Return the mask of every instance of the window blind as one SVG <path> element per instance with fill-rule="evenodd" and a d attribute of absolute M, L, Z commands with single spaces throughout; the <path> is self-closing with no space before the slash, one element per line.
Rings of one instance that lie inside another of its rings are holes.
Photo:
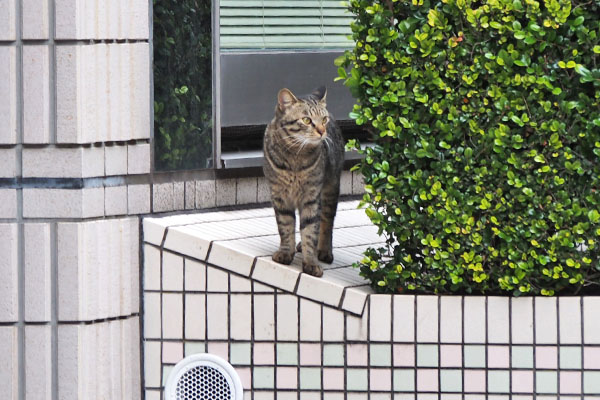
<path fill-rule="evenodd" d="M 344 48 L 351 47 L 352 43 L 348 38 L 352 16 L 340 0 L 220 0 L 220 49 L 267 49 L 284 48 L 307 49 L 330 48 Z"/>

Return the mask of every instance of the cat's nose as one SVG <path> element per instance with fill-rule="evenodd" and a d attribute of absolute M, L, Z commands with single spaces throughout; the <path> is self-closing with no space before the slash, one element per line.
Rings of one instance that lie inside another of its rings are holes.
<path fill-rule="evenodd" d="M 325 127 L 322 125 L 317 125 L 316 128 L 318 132 L 322 137 L 325 132 Z"/>

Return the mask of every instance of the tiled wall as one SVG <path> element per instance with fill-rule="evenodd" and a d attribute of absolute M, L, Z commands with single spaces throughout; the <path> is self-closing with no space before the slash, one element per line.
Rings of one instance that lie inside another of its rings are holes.
<path fill-rule="evenodd" d="M 343 312 L 308 299 L 299 297 L 146 243 L 144 274 L 144 353 L 145 395 L 148 400 L 160 400 L 162 387 L 174 365 L 187 355 L 206 352 L 221 356 L 234 366 L 242 379 L 246 399 L 323 399 L 327 400 L 368 399 L 492 399 L 497 400 L 562 399 L 600 400 L 600 297 L 532 298 L 388 295 L 371 295 L 362 316 Z"/>
<path fill-rule="evenodd" d="M 149 2 L 145 0 L 120 1 L 46 0 L 0 0 L 0 398 L 9 400 L 38 399 L 136 399 L 141 397 L 139 294 L 139 213 L 150 212 L 150 105 Z"/>

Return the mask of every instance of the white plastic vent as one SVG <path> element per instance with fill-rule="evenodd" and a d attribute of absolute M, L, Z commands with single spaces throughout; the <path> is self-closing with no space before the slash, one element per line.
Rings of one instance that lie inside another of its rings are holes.
<path fill-rule="evenodd" d="M 243 400 L 243 390 L 240 378 L 231 365 L 224 360 L 216 356 L 209 354 L 198 354 L 187 357 L 179 362 L 173 369 L 168 378 L 165 387 L 165 400 Z"/>

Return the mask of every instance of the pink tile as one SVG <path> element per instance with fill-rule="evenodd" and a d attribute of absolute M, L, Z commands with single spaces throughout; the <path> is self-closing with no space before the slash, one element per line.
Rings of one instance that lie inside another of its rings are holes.
<path fill-rule="evenodd" d="M 247 390 L 251 387 L 252 377 L 251 368 L 236 368 L 236 371 L 238 374 L 242 383 L 242 387 Z"/>
<path fill-rule="evenodd" d="M 533 388 L 534 378 L 533 371 L 512 371 L 512 392 L 525 393 L 533 393 Z"/>
<path fill-rule="evenodd" d="M 370 390 L 381 391 L 391 391 L 391 369 L 371 369 L 370 378 Z"/>
<path fill-rule="evenodd" d="M 183 357 L 183 342 L 163 342 L 162 347 L 162 354 L 163 362 L 169 364 L 175 364 L 180 361 Z"/>
<path fill-rule="evenodd" d="M 300 365 L 321 365 L 321 345 L 313 343 L 300 343 Z"/>
<path fill-rule="evenodd" d="M 296 389 L 298 386 L 298 380 L 297 371 L 298 371 L 296 367 L 277 367 L 277 388 L 282 389 Z"/>
<path fill-rule="evenodd" d="M 255 343 L 254 348 L 254 364 L 261 365 L 274 365 L 274 343 Z"/>
<path fill-rule="evenodd" d="M 561 394 L 581 394 L 581 372 L 577 371 L 560 371 L 560 390 Z"/>
<path fill-rule="evenodd" d="M 483 370 L 464 370 L 464 392 L 486 392 L 486 372 Z"/>
<path fill-rule="evenodd" d="M 535 348 L 536 358 L 536 368 L 543 369 L 557 369 L 557 348 L 554 346 L 539 346 Z"/>
<path fill-rule="evenodd" d="M 328 390 L 344 390 L 344 368 L 323 368 L 323 389 Z"/>
<path fill-rule="evenodd" d="M 213 354 L 218 356 L 224 359 L 225 360 L 229 360 L 228 344 L 226 343 L 220 343 L 210 342 L 207 346 L 207 351 L 209 354 Z"/>
<path fill-rule="evenodd" d="M 347 344 L 347 364 L 353 366 L 366 366 L 368 362 L 368 349 L 367 345 L 363 344 Z"/>
<path fill-rule="evenodd" d="M 438 369 L 417 369 L 417 391 L 438 392 Z"/>
<path fill-rule="evenodd" d="M 415 366 L 415 350 L 414 345 L 397 344 L 393 346 L 394 366 L 406 366 L 410 367 Z"/>
<path fill-rule="evenodd" d="M 488 368 L 509 368 L 510 359 L 510 355 L 509 346 L 488 346 Z"/>
<path fill-rule="evenodd" d="M 462 367 L 462 345 L 440 345 L 440 365 L 443 367 Z"/>
<path fill-rule="evenodd" d="M 587 347 L 583 349 L 584 353 L 584 369 L 600 369 L 600 348 L 596 347 Z"/>

